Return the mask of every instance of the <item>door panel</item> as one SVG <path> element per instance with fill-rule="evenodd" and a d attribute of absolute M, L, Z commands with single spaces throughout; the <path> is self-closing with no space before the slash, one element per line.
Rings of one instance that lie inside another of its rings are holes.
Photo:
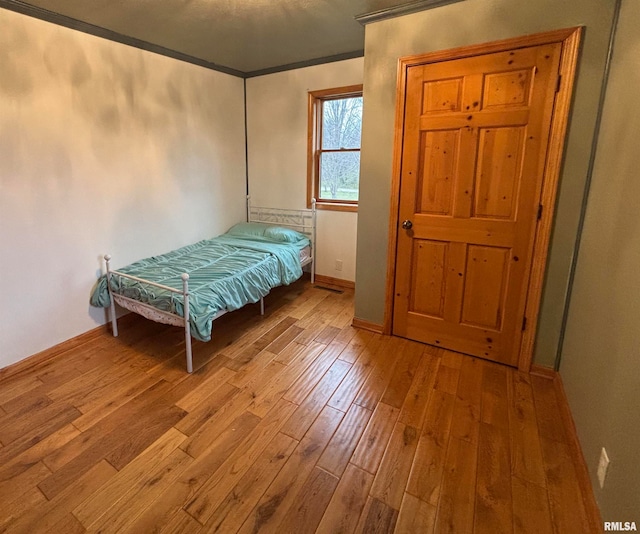
<path fill-rule="evenodd" d="M 458 130 L 443 130 L 422 132 L 421 143 L 421 172 L 418 179 L 419 203 L 416 212 L 436 215 L 451 215 L 452 207 L 457 156 L 460 136 Z"/>
<path fill-rule="evenodd" d="M 461 323 L 498 331 L 502 329 L 503 310 L 505 295 L 506 283 L 508 279 L 508 265 L 509 249 L 505 248 L 470 245 L 468 248 L 465 275 L 465 288 L 462 303 L 462 312 Z"/>
<path fill-rule="evenodd" d="M 410 301 L 410 311 L 433 317 L 440 318 L 444 317 L 444 296 L 446 292 L 446 270 L 448 258 L 449 244 L 430 240 L 416 240 L 414 244 L 414 251 L 415 257 L 412 262 L 412 291 Z"/>
<path fill-rule="evenodd" d="M 557 43 L 409 67 L 407 73 L 400 192 L 399 221 L 411 220 L 414 226 L 409 230 L 399 229 L 396 264 L 393 333 L 403 336 L 516 366 L 525 305 L 538 207 L 558 73 L 561 44 Z"/>
<path fill-rule="evenodd" d="M 453 79 L 437 80 L 430 82 L 425 82 L 423 90 L 423 102 L 422 109 L 423 113 L 447 111 L 460 111 L 462 103 L 461 101 L 463 82 L 463 77 Z"/>
<path fill-rule="evenodd" d="M 528 105 L 531 86 L 531 69 L 525 69 L 521 70 L 513 70 L 502 72 L 495 72 L 484 75 L 484 78 L 486 90 L 483 91 L 483 109 L 496 108 L 503 108 L 509 106 L 517 106 Z"/>
<path fill-rule="evenodd" d="M 515 202 L 518 197 L 521 161 L 523 151 L 525 128 L 519 125 L 518 127 L 482 128 L 479 132 L 479 145 L 476 175 L 475 202 L 474 216 L 478 217 L 514 220 L 515 216 Z"/>

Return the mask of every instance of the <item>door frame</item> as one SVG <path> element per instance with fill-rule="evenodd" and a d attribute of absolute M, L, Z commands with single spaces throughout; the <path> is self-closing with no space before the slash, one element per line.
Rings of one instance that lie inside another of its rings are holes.
<path fill-rule="evenodd" d="M 556 43 L 562 43 L 560 66 L 561 83 L 555 97 L 540 202 L 543 207 L 542 216 L 537 223 L 525 306 L 526 327 L 523 332 L 518 359 L 518 370 L 529 372 L 531 365 L 544 279 L 558 186 L 564 151 L 565 141 L 583 29 L 581 26 L 446 50 L 399 58 L 398 64 L 393 166 L 389 228 L 383 333 L 392 334 L 396 258 L 397 250 L 402 153 L 404 133 L 404 115 L 407 79 L 407 72 L 409 67 L 534 46 Z"/>

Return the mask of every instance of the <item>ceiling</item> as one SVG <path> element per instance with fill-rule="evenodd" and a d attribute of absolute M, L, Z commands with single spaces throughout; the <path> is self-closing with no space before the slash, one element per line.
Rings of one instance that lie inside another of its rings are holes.
<path fill-rule="evenodd" d="M 245 77 L 328 60 L 362 56 L 364 46 L 364 28 L 361 22 L 414 11 L 437 4 L 450 3 L 442 0 L 411 1 L 403 0 L 88 0 L 1 0 L 0 6 L 50 21 L 227 72 Z"/>

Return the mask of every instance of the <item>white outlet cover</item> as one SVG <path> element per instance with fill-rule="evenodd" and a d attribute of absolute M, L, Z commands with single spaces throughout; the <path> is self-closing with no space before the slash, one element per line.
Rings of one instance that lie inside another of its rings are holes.
<path fill-rule="evenodd" d="M 601 453 L 598 465 L 597 472 L 597 476 L 600 488 L 603 489 L 608 467 L 610 462 L 610 461 L 606 451 L 603 446 Z"/>

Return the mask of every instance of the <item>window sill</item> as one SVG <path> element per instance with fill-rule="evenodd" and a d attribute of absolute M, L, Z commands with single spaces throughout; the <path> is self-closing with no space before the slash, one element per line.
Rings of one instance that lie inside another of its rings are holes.
<path fill-rule="evenodd" d="M 348 212 L 358 212 L 358 204 L 345 204 L 330 202 L 326 202 L 316 201 L 316 209 L 321 210 L 337 211 Z"/>

